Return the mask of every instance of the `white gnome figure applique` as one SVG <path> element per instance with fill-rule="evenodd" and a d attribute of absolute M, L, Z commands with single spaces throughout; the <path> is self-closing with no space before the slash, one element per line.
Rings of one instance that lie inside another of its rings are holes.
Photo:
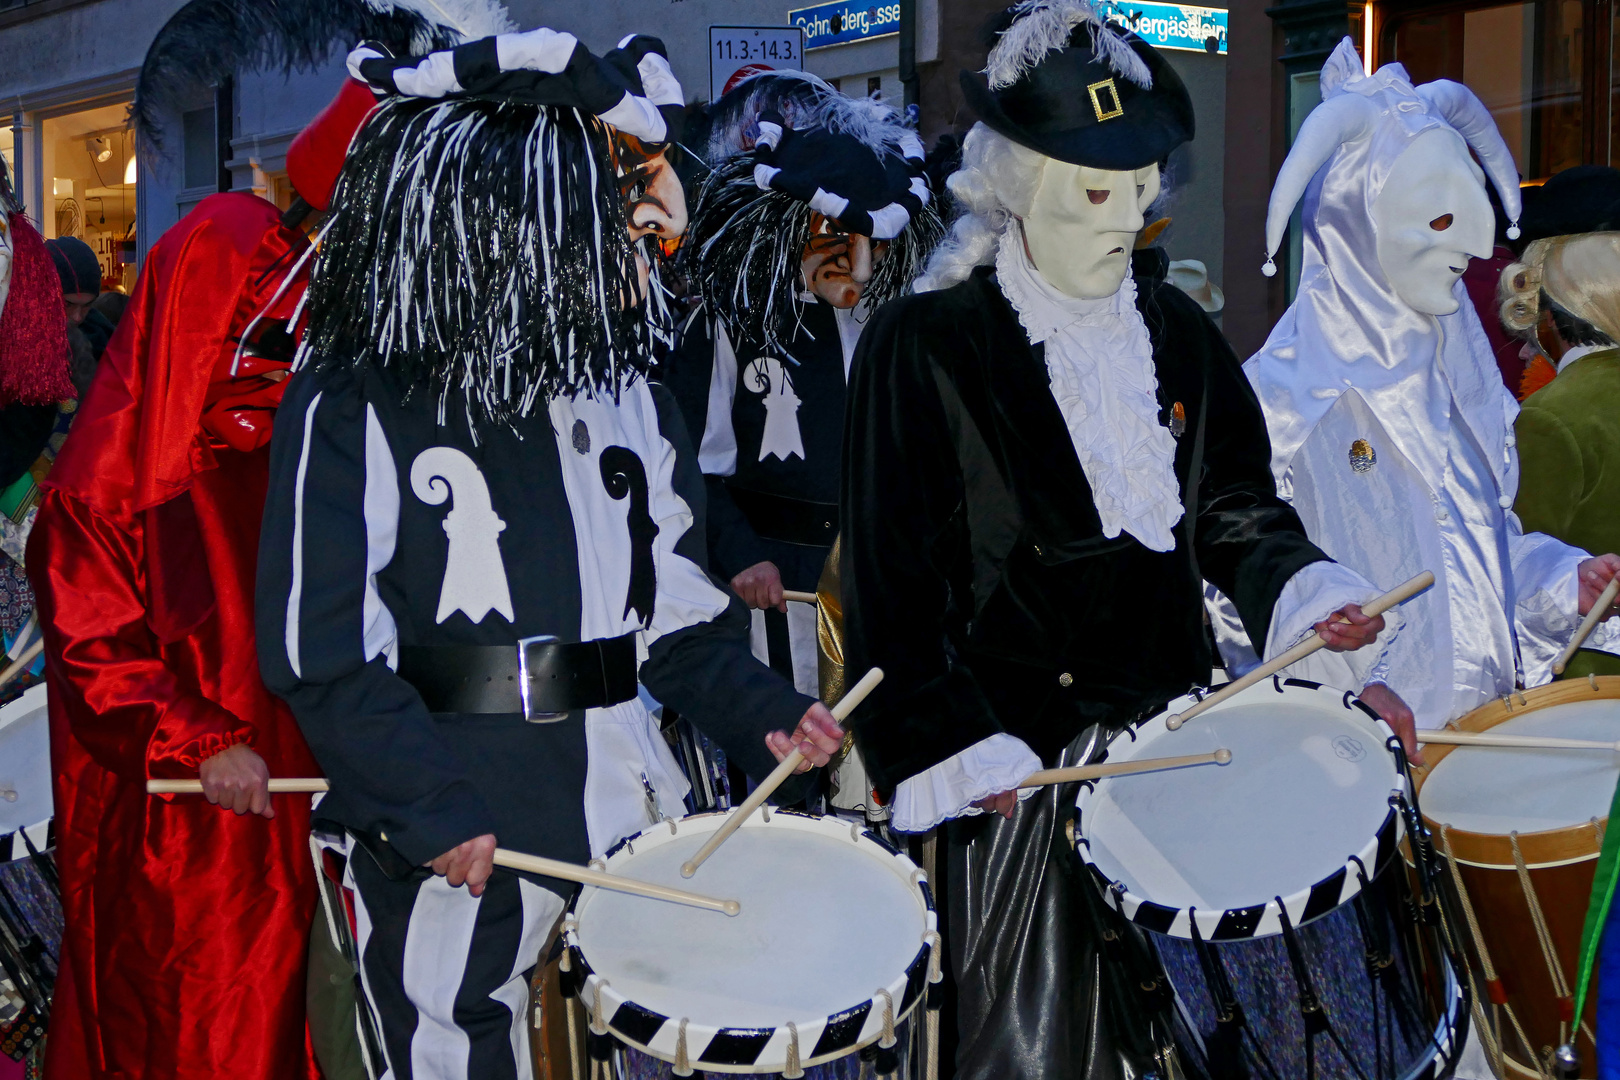
<path fill-rule="evenodd" d="M 797 414 L 801 401 L 795 394 L 783 362 L 773 357 L 764 357 L 751 363 L 746 379 L 749 389 L 762 396 L 762 402 L 766 410 L 766 421 L 761 440 L 759 461 L 773 455 L 784 461 L 793 455 L 803 459 L 805 455 Z"/>
<path fill-rule="evenodd" d="M 477 465 L 461 450 L 437 445 L 421 452 L 412 464 L 410 480 L 415 496 L 431 506 L 454 501 L 442 524 L 449 539 L 446 565 L 435 622 L 442 624 L 455 610 L 462 610 L 473 623 L 479 623 L 492 609 L 513 622 L 514 612 L 498 541 L 507 524 L 493 510 L 488 487 Z"/>

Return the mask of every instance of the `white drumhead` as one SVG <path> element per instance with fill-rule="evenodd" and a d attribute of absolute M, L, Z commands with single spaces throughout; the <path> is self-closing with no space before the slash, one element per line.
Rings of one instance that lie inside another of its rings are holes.
<path fill-rule="evenodd" d="M 852 841 L 849 822 L 774 813 L 768 826 L 757 812 L 687 880 L 678 869 L 718 827 L 725 814 L 691 818 L 680 823 L 678 836 L 656 826 L 608 859 L 610 873 L 742 902 L 741 914 L 734 916 L 592 888 L 585 889 L 576 905 L 577 943 L 592 971 L 606 979 L 614 994 L 667 1017 L 685 1018 L 698 1027 L 773 1028 L 794 1021 L 804 1028 L 860 1003 L 900 981 L 918 954 L 933 919 L 909 875 L 914 865 L 868 840 Z"/>
<path fill-rule="evenodd" d="M 1094 866 L 1136 898 L 1171 908 L 1214 912 L 1251 907 L 1307 891 L 1365 852 L 1389 816 L 1391 791 L 1402 785 L 1393 757 L 1384 746 L 1389 730 L 1346 700 L 1342 691 L 1285 685 L 1273 680 L 1258 685 L 1169 731 L 1163 714 L 1140 728 L 1135 741 L 1122 734 L 1109 745 L 1108 762 L 1205 753 L 1224 747 L 1232 751 L 1231 763 L 1108 778 L 1079 796 L 1081 830 Z M 1192 703 L 1184 698 L 1171 711 Z"/>
<path fill-rule="evenodd" d="M 1424 816 L 1458 830 L 1488 834 L 1527 833 L 1564 828 L 1606 818 L 1620 777 L 1620 754 L 1598 750 L 1518 749 L 1456 746 L 1432 768 L 1420 791 Z M 1620 739 L 1620 699 L 1600 699 L 1547 706 L 1506 720 L 1489 729 L 1492 734 L 1545 736 L 1614 742 Z"/>
<path fill-rule="evenodd" d="M 46 687 L 41 684 L 27 690 L 22 697 L 0 709 L 0 835 L 39 824 L 53 817 Z"/>

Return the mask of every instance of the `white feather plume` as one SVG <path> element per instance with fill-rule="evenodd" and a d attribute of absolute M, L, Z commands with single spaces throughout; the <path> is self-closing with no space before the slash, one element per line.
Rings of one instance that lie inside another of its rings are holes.
<path fill-rule="evenodd" d="M 426 20 L 447 28 L 460 35 L 463 43 L 518 30 L 504 5 L 498 0 L 365 0 L 366 4 L 379 13 L 398 11 L 412 12 Z"/>
<path fill-rule="evenodd" d="M 1145 63 L 1086 0 L 1024 0 L 1016 7 L 1013 21 L 990 51 L 986 71 L 990 87 L 999 90 L 1011 85 L 1051 53 L 1065 48 L 1075 28 L 1083 24 L 1090 30 L 1095 51 L 1120 76 L 1144 88 L 1151 88 L 1152 77 Z"/>

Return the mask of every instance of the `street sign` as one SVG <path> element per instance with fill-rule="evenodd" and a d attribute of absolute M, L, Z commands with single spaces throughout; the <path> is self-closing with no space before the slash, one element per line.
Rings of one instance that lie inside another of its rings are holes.
<path fill-rule="evenodd" d="M 832 2 L 788 11 L 789 23 L 802 29 L 805 35 L 805 47 L 811 49 L 896 34 L 899 30 L 901 4 L 897 2 L 870 2 L 866 0 L 836 0 Z"/>
<path fill-rule="evenodd" d="M 737 83 L 750 76 L 764 71 L 801 69 L 803 64 L 803 33 L 796 27 L 761 27 L 711 26 L 709 30 L 710 88 L 710 101 L 715 100 Z"/>
<path fill-rule="evenodd" d="M 1103 16 L 1132 30 L 1154 47 L 1227 55 L 1228 11 L 1221 9 L 1154 2 L 1122 2 L 1118 0 L 1103 0 L 1097 6 Z"/>

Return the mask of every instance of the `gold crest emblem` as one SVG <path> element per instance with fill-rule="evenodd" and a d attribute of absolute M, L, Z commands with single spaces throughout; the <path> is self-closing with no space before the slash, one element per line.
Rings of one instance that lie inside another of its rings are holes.
<path fill-rule="evenodd" d="M 1371 444 L 1365 439 L 1357 439 L 1352 442 L 1349 451 L 1349 461 L 1351 469 L 1358 474 L 1365 474 L 1373 468 L 1377 461 L 1375 452 Z"/>
<path fill-rule="evenodd" d="M 1124 111 L 1114 78 L 1110 78 L 1089 85 L 1087 89 L 1098 123 L 1122 116 Z"/>

